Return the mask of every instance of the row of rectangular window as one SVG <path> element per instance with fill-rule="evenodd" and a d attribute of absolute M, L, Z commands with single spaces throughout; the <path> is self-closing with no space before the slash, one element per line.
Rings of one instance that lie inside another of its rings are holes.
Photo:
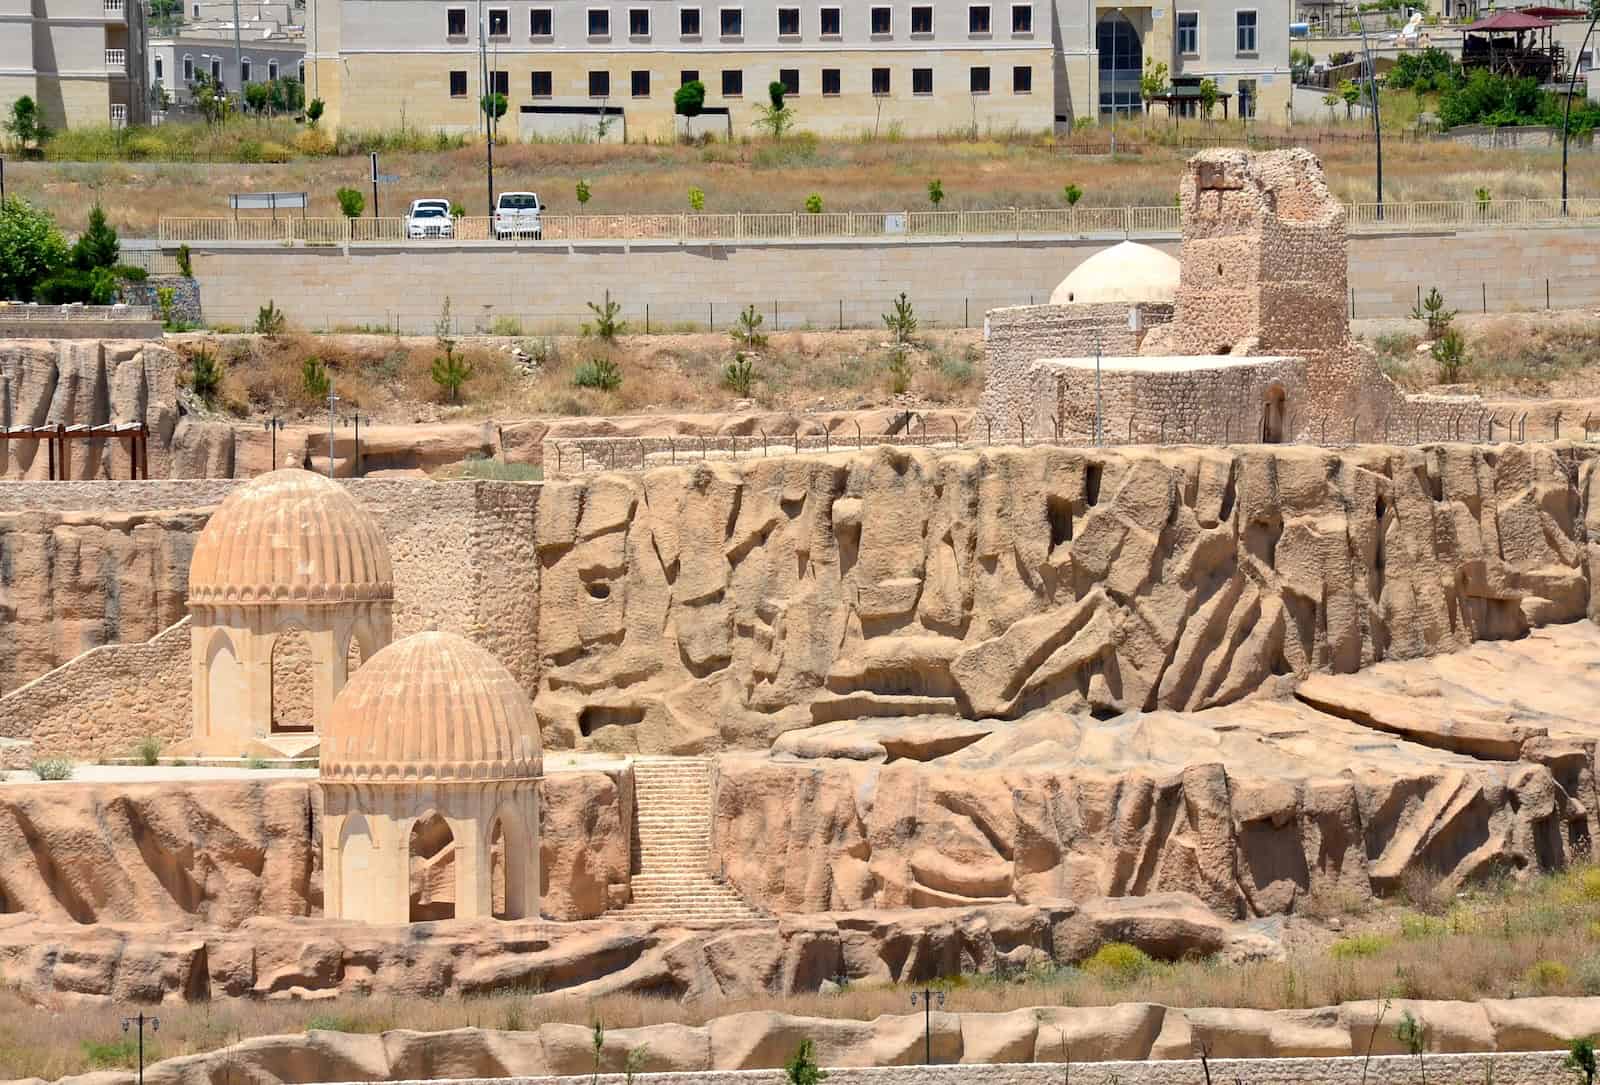
<path fill-rule="evenodd" d="M 721 95 L 725 98 L 737 98 L 743 96 L 743 70 L 727 69 L 720 72 Z M 589 71 L 588 76 L 588 97 L 607 98 L 611 96 L 611 74 L 607 71 Z M 991 69 L 985 65 L 969 69 L 969 94 L 987 94 L 991 92 Z M 934 91 L 933 68 L 912 68 L 912 94 L 918 96 L 932 95 Z M 823 68 L 821 72 L 820 92 L 825 98 L 842 94 L 841 68 Z M 531 97 L 548 98 L 553 96 L 553 72 L 534 70 L 531 74 Z M 871 93 L 877 97 L 892 94 L 892 73 L 889 67 L 871 69 Z M 1032 66 L 1021 65 L 1012 67 L 1012 91 L 1015 95 L 1032 93 Z M 651 92 L 651 72 L 634 70 L 630 75 L 630 93 L 633 98 L 648 98 Z M 454 70 L 449 73 L 450 96 L 463 98 L 468 95 L 468 71 Z M 778 78 L 792 97 L 801 94 L 799 69 L 779 69 Z M 494 93 L 509 95 L 509 72 L 498 70 L 490 73 Z M 680 85 L 700 79 L 698 70 L 680 71 Z"/>
<path fill-rule="evenodd" d="M 718 32 L 722 38 L 743 38 L 743 7 L 718 8 Z M 981 37 L 992 33 L 992 5 L 972 4 L 968 6 L 968 34 Z M 586 14 L 586 34 L 593 39 L 611 37 L 611 11 L 606 8 L 588 8 Z M 933 6 L 916 4 L 910 8 L 910 35 L 930 37 L 933 33 Z M 825 39 L 842 36 L 842 8 L 825 6 L 819 10 L 818 34 Z M 529 13 L 529 36 L 535 38 L 553 38 L 553 8 L 533 8 Z M 893 35 L 893 9 L 888 6 L 872 6 L 869 15 L 870 34 L 878 38 Z M 802 36 L 800 7 L 777 8 L 779 38 Z M 1033 34 L 1033 4 L 1011 4 L 1011 33 L 1017 36 Z M 510 8 L 490 8 L 487 13 L 487 33 L 490 38 L 510 38 Z M 645 7 L 628 9 L 628 33 L 631 38 L 651 37 L 651 11 Z M 701 9 L 697 7 L 679 8 L 680 38 L 698 38 L 702 35 Z M 450 7 L 447 11 L 447 37 L 464 38 L 467 34 L 467 9 Z"/>
<path fill-rule="evenodd" d="M 1178 54 L 1186 56 L 1199 56 L 1199 13 L 1194 11 L 1181 11 L 1177 13 L 1176 42 Z M 1240 54 L 1255 54 L 1258 50 L 1258 13 L 1253 10 L 1240 10 L 1235 13 L 1236 52 Z"/>
<path fill-rule="evenodd" d="M 193 57 L 186 55 L 182 59 L 184 83 L 189 84 L 195 83 L 195 67 Z M 241 82 L 251 83 L 253 70 L 251 58 L 242 58 L 241 63 Z M 213 57 L 210 61 L 211 79 L 220 84 L 222 76 L 222 61 Z M 158 83 L 164 80 L 164 68 L 163 59 L 157 55 L 154 59 L 154 78 Z M 268 80 L 275 80 L 279 78 L 279 65 L 276 59 L 268 61 Z M 304 79 L 304 61 L 299 61 L 297 69 L 297 77 L 302 83 Z"/>

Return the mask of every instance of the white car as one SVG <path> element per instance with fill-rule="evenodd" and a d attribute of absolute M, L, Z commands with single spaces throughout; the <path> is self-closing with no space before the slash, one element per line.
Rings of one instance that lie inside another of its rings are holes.
<path fill-rule="evenodd" d="M 450 213 L 450 205 L 447 200 L 436 198 L 425 198 L 412 201 L 406 216 L 406 235 L 408 239 L 419 239 L 438 238 L 449 239 L 454 237 L 454 223 Z"/>
<path fill-rule="evenodd" d="M 494 231 L 496 239 L 523 238 L 542 239 L 542 207 L 538 195 L 532 192 L 505 192 L 498 195 L 494 216 Z"/>

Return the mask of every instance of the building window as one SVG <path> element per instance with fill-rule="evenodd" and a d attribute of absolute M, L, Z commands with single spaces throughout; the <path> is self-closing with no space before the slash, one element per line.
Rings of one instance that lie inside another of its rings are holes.
<path fill-rule="evenodd" d="M 252 70 L 253 65 L 249 57 L 241 59 L 240 66 L 240 73 L 241 85 L 251 82 Z"/>
<path fill-rule="evenodd" d="M 651 82 L 650 71 L 632 71 L 630 79 L 630 90 L 632 98 L 648 98 L 650 94 L 650 86 Z"/>
<path fill-rule="evenodd" d="M 1096 23 L 1096 43 L 1099 80 L 1099 109 L 1102 114 L 1110 116 L 1132 115 L 1141 111 L 1143 104 L 1141 88 L 1143 53 L 1139 34 L 1129 19 L 1121 11 L 1113 10 L 1101 16 Z"/>
<path fill-rule="evenodd" d="M 222 67 L 220 59 L 213 58 L 210 63 L 210 73 L 212 82 L 219 87 L 222 86 Z"/>
<path fill-rule="evenodd" d="M 742 96 L 743 84 L 741 70 L 723 70 L 721 74 L 721 93 L 724 98 L 737 98 Z"/>
<path fill-rule="evenodd" d="M 822 7 L 819 13 L 819 32 L 822 37 L 837 37 L 841 35 L 841 9 L 837 7 Z"/>
<path fill-rule="evenodd" d="M 193 83 L 195 78 L 193 58 L 186 55 L 183 59 L 183 77 L 186 84 Z"/>
<path fill-rule="evenodd" d="M 700 73 L 696 70 L 682 70 L 680 73 L 680 86 L 693 82 L 699 81 L 700 77 Z"/>
<path fill-rule="evenodd" d="M 488 25 L 488 34 L 491 39 L 505 39 L 509 37 L 509 10 L 490 8 L 487 13 Z"/>
<path fill-rule="evenodd" d="M 933 10 L 931 6 L 912 6 L 910 13 L 910 34 L 915 35 L 931 35 L 933 31 Z"/>
<path fill-rule="evenodd" d="M 1014 4 L 1011 10 L 1011 25 L 1012 33 L 1020 35 L 1031 34 L 1033 30 L 1033 9 L 1031 4 Z"/>
<path fill-rule="evenodd" d="M 648 9 L 629 9 L 629 37 L 641 38 L 650 36 L 650 13 Z"/>
<path fill-rule="evenodd" d="M 912 86 L 913 94 L 919 96 L 925 96 L 933 94 L 933 68 L 914 68 L 912 72 Z"/>
<path fill-rule="evenodd" d="M 831 97 L 838 96 L 841 92 L 841 76 L 840 69 L 832 69 L 824 68 L 821 72 L 821 92 L 824 97 Z"/>
<path fill-rule="evenodd" d="M 1253 54 L 1257 52 L 1257 11 L 1240 11 L 1236 13 L 1236 51 L 1241 54 Z"/>
<path fill-rule="evenodd" d="M 490 71 L 490 83 L 493 93 L 509 97 L 509 72 L 504 70 Z"/>
<path fill-rule="evenodd" d="M 720 13 L 720 35 L 725 38 L 733 38 L 742 37 L 742 8 L 721 8 Z"/>
<path fill-rule="evenodd" d="M 1238 83 L 1237 97 L 1238 113 L 1241 120 L 1248 120 L 1256 118 L 1256 81 L 1241 79 Z"/>
<path fill-rule="evenodd" d="M 891 72 L 889 68 L 882 67 L 880 68 L 873 68 L 871 74 L 872 92 L 873 96 L 888 96 L 891 92 Z"/>
<path fill-rule="evenodd" d="M 680 12 L 680 36 L 687 38 L 698 38 L 701 34 L 701 13 L 699 8 L 682 8 Z"/>
<path fill-rule="evenodd" d="M 1021 65 L 1013 67 L 1013 94 L 1030 94 L 1032 90 L 1032 66 Z"/>
<path fill-rule="evenodd" d="M 592 8 L 587 11 L 587 35 L 592 38 L 601 38 L 610 36 L 609 10 L 601 8 Z"/>
<path fill-rule="evenodd" d="M 464 38 L 466 34 L 466 10 L 462 8 L 447 9 L 447 36 L 453 38 Z"/>
<path fill-rule="evenodd" d="M 872 7 L 870 14 L 870 33 L 876 36 L 885 36 L 892 34 L 892 9 L 888 7 Z"/>
<path fill-rule="evenodd" d="M 778 82 L 782 83 L 788 96 L 796 96 L 800 95 L 799 74 L 799 69 L 780 69 Z"/>
<path fill-rule="evenodd" d="M 154 60 L 154 74 L 155 80 L 159 82 L 163 79 L 163 61 L 161 57 L 156 57 Z"/>
<path fill-rule="evenodd" d="M 452 98 L 466 98 L 468 91 L 468 74 L 466 70 L 451 70 L 449 74 L 449 93 Z"/>
<path fill-rule="evenodd" d="M 530 93 L 533 98 L 550 98 L 553 93 L 553 79 L 551 71 L 532 71 L 531 76 L 531 82 Z"/>
<path fill-rule="evenodd" d="M 299 82 L 303 84 L 305 81 L 305 63 L 303 59 L 297 62 L 297 78 Z"/>
<path fill-rule="evenodd" d="M 274 81 L 278 79 L 279 75 L 279 66 L 277 60 L 271 59 L 268 65 L 268 77 L 269 81 Z"/>
<path fill-rule="evenodd" d="M 125 126 L 127 121 L 127 108 L 126 104 L 120 103 L 110 103 L 110 116 L 111 126 L 119 128 Z"/>
<path fill-rule="evenodd" d="M 529 32 L 531 37 L 553 37 L 553 24 L 552 9 L 546 8 L 535 8 L 530 11 L 529 24 Z"/>
<path fill-rule="evenodd" d="M 192 5 L 192 17 L 198 20 L 201 16 L 201 11 L 199 2 Z"/>
<path fill-rule="evenodd" d="M 801 32 L 801 22 L 800 9 L 792 7 L 779 7 L 778 12 L 778 34 L 783 37 L 798 37 Z"/>
<path fill-rule="evenodd" d="M 1198 45 L 1198 12 L 1186 11 L 1177 13 L 1176 44 L 1179 54 L 1186 56 L 1197 56 L 1199 52 Z"/>
<path fill-rule="evenodd" d="M 991 33 L 991 8 L 987 5 L 971 5 L 969 9 L 969 34 L 976 35 L 986 35 Z"/>
<path fill-rule="evenodd" d="M 588 76 L 588 96 L 592 98 L 608 98 L 611 92 L 610 85 L 610 76 L 608 71 L 589 71 Z"/>
<path fill-rule="evenodd" d="M 971 94 L 988 94 L 991 90 L 990 69 L 986 67 L 974 67 L 970 70 L 969 89 Z"/>

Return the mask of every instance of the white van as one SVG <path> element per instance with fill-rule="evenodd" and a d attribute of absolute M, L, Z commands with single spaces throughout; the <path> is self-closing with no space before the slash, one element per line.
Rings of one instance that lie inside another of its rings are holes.
<path fill-rule="evenodd" d="M 542 207 L 538 195 L 532 192 L 503 192 L 498 195 L 493 220 L 495 239 L 516 238 L 542 240 Z"/>

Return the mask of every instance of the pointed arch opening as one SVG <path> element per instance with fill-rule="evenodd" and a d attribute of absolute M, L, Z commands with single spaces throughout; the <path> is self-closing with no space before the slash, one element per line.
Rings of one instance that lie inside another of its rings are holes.
<path fill-rule="evenodd" d="M 207 704 L 207 719 L 212 722 L 244 710 L 243 673 L 231 639 L 226 632 L 218 630 L 214 634 L 207 651 L 205 676 Z M 210 730 L 216 730 L 213 722 Z"/>
<path fill-rule="evenodd" d="M 502 806 L 496 815 L 488 837 L 493 909 L 493 916 L 498 919 L 520 919 L 533 917 L 537 908 L 537 900 L 529 883 L 531 864 L 534 858 L 532 837 L 522 813 L 508 804 Z"/>

